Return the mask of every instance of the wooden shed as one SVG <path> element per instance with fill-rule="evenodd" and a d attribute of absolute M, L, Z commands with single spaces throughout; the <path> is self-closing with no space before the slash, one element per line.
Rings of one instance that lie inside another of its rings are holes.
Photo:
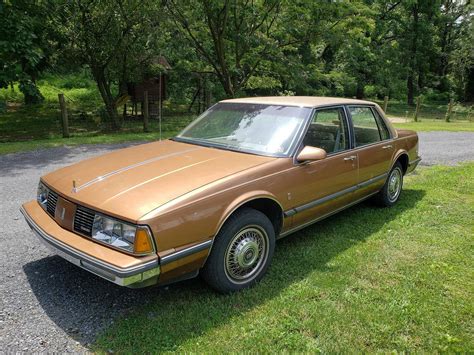
<path fill-rule="evenodd" d="M 171 70 L 171 67 L 165 57 L 159 56 L 154 59 L 151 64 L 162 66 L 163 70 L 159 75 L 153 76 L 148 76 L 144 74 L 143 81 L 136 83 L 127 83 L 127 92 L 130 98 L 132 105 L 132 115 L 137 116 L 137 108 L 139 103 L 140 105 L 141 111 L 143 111 L 144 99 L 145 92 L 148 92 L 148 99 L 149 113 L 150 117 L 156 117 L 159 115 L 159 111 L 162 107 L 163 100 L 167 98 L 166 90 L 167 88 L 167 76 L 166 71 Z M 126 113 L 126 107 L 124 111 Z"/>

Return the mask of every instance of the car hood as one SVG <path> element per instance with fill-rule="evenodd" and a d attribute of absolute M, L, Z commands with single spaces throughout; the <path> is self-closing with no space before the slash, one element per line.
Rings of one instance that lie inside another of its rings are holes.
<path fill-rule="evenodd" d="M 137 221 L 140 217 L 166 203 L 195 189 L 228 176 L 275 159 L 274 158 L 216 149 L 168 140 L 141 145 L 119 150 L 74 164 L 48 174 L 42 178 L 43 182 L 69 200 L 82 205 L 126 220 Z"/>

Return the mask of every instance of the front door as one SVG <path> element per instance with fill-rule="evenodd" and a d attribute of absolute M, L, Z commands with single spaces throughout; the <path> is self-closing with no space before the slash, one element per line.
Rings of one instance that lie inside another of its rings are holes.
<path fill-rule="evenodd" d="M 352 123 L 353 131 L 355 152 L 358 158 L 359 169 L 358 180 L 359 189 L 356 192 L 356 198 L 361 198 L 367 195 L 377 192 L 384 185 L 390 166 L 394 152 L 394 147 L 393 140 L 388 129 L 382 119 L 378 114 L 373 107 L 365 106 L 349 106 L 348 109 Z"/>
<path fill-rule="evenodd" d="M 292 225 L 294 228 L 311 222 L 332 212 L 346 205 L 352 201 L 357 181 L 357 155 L 350 148 L 348 121 L 343 107 L 317 109 L 303 141 L 303 146 L 312 146 L 325 149 L 328 155 L 326 159 L 301 164 L 292 172 L 293 188 L 289 197 L 293 208 L 289 210 L 287 214 L 292 215 L 293 219 Z"/>

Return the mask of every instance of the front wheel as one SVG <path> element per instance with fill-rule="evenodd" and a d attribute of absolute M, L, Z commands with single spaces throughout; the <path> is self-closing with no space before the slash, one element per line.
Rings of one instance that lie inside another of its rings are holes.
<path fill-rule="evenodd" d="M 401 163 L 397 162 L 392 169 L 389 174 L 384 186 L 375 197 L 376 202 L 383 207 L 390 207 L 394 205 L 398 201 L 402 191 L 403 183 L 403 169 Z"/>
<path fill-rule="evenodd" d="M 216 237 L 210 254 L 201 274 L 207 283 L 219 292 L 226 293 L 237 291 L 252 286 L 263 277 L 271 262 L 275 246 L 275 232 L 272 224 L 265 214 L 253 209 L 245 208 L 238 211 L 228 219 Z"/>

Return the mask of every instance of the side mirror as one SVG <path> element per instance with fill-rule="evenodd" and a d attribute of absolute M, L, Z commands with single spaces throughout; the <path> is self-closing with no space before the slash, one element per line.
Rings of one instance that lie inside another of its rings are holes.
<path fill-rule="evenodd" d="M 297 159 L 298 162 L 312 161 L 321 160 L 326 158 L 327 154 L 325 150 L 320 148 L 309 146 L 305 146 L 302 151 L 298 154 Z"/>

